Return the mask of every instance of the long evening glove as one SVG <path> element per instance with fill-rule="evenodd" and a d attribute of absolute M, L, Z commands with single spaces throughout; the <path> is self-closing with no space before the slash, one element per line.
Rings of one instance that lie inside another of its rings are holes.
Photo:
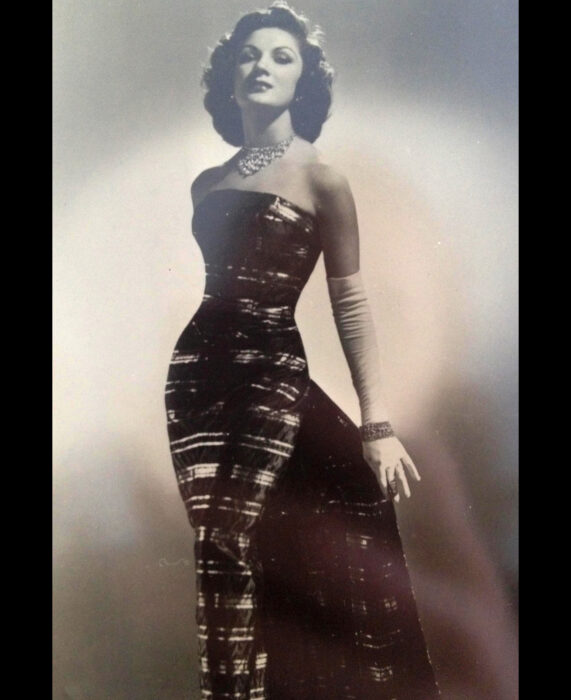
<path fill-rule="evenodd" d="M 351 373 L 353 383 L 359 399 L 362 423 L 388 421 L 387 411 L 382 394 L 380 361 L 375 329 L 360 272 L 340 278 L 332 277 L 327 278 L 331 303 L 336 324 L 342 345 Z M 411 497 L 407 476 L 417 481 L 421 478 L 412 460 L 396 436 L 392 436 L 371 441 L 362 442 L 364 458 L 378 476 L 381 488 L 385 496 L 399 502 L 401 495 Z"/>
<path fill-rule="evenodd" d="M 362 424 L 388 420 L 387 411 L 382 394 L 380 363 L 375 327 L 362 280 L 361 271 L 342 277 L 327 277 L 327 281 L 332 310 L 342 347 L 350 369 L 353 384 L 359 400 Z"/>

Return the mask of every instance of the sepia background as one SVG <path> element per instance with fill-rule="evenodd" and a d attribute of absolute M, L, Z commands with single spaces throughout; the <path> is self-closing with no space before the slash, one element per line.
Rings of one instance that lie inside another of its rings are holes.
<path fill-rule="evenodd" d="M 200 75 L 209 50 L 242 13 L 266 5 L 237 0 L 55 0 L 54 8 L 54 699 L 178 700 L 198 698 L 194 617 L 193 535 L 178 493 L 168 447 L 163 392 L 170 356 L 178 336 L 200 303 L 204 280 L 203 261 L 190 232 L 190 182 L 204 168 L 224 161 L 234 152 L 214 131 L 201 102 Z M 428 645 L 445 700 L 516 699 L 517 602 L 517 3 L 513 0 L 301 0 L 293 5 L 325 29 L 327 54 L 337 71 L 332 115 L 315 146 L 348 177 L 356 200 L 361 238 L 361 265 L 375 319 L 394 426 L 423 476 L 410 501 L 397 505 L 400 527 Z M 297 313 L 312 376 L 356 422 L 358 405 L 333 322 L 321 259 L 301 298 Z"/>

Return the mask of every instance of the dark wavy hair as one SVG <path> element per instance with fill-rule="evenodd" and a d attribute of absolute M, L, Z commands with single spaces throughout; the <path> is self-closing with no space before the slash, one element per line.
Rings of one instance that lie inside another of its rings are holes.
<path fill-rule="evenodd" d="M 231 33 L 224 34 L 211 53 L 209 64 L 204 69 L 201 84 L 206 90 L 204 97 L 204 106 L 212 117 L 214 127 L 224 140 L 234 146 L 242 146 L 244 141 L 240 109 L 231 97 L 233 93 L 233 77 L 239 49 L 248 36 L 254 31 L 261 28 L 276 27 L 288 32 L 299 40 L 303 65 L 302 73 L 296 87 L 295 97 L 290 106 L 293 128 L 296 134 L 313 143 L 318 138 L 324 123 L 330 116 L 334 70 L 326 60 L 323 48 L 324 33 L 317 24 L 311 31 L 308 17 L 294 10 L 287 2 L 281 0 L 271 4 L 267 9 L 255 11 L 242 16 Z"/>

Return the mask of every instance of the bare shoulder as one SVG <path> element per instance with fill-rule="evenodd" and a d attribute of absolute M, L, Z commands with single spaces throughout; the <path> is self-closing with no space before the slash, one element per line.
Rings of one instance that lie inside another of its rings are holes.
<path fill-rule="evenodd" d="M 191 195 L 193 206 L 197 205 L 199 201 L 205 197 L 208 193 L 223 176 L 225 169 L 225 165 L 208 168 L 201 172 L 194 180 L 191 185 Z"/>
<path fill-rule="evenodd" d="M 338 191 L 349 187 L 348 181 L 345 175 L 339 169 L 320 158 L 312 164 L 310 169 L 313 183 L 316 191 L 322 191 L 325 195 L 329 190 Z"/>
<path fill-rule="evenodd" d="M 319 225 L 318 229 L 323 250 L 327 277 L 342 277 L 352 274 L 359 269 L 359 235 L 356 209 L 348 178 L 336 168 L 320 160 L 311 167 L 311 179 L 313 194 Z"/>
<path fill-rule="evenodd" d="M 354 199 L 348 179 L 339 169 L 323 161 L 319 160 L 311 165 L 309 170 L 316 210 L 319 216 L 329 218 L 343 212 L 351 215 L 354 211 Z"/>

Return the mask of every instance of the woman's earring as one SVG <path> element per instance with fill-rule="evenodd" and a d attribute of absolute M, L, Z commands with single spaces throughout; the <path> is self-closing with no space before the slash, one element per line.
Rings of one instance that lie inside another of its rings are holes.
<path fill-rule="evenodd" d="M 234 102 L 235 100 L 235 95 L 232 93 L 230 96 L 230 101 Z"/>

